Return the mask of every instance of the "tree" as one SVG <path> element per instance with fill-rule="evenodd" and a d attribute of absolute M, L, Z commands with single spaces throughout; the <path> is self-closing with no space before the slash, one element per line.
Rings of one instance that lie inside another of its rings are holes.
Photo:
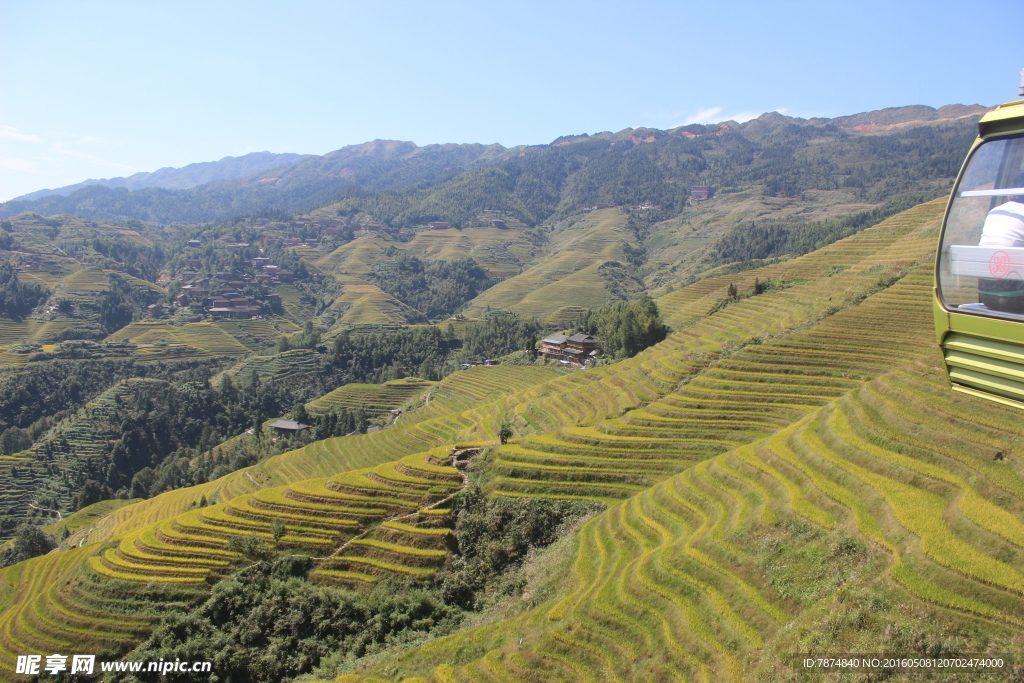
<path fill-rule="evenodd" d="M 28 448 L 31 446 L 32 442 L 29 432 L 27 430 L 15 427 L 11 427 L 4 431 L 0 436 L 0 450 L 5 455 L 10 455 Z"/>
<path fill-rule="evenodd" d="M 259 538 L 254 533 L 247 535 L 235 535 L 230 537 L 227 547 L 229 551 L 238 553 L 251 559 L 256 559 L 261 555 L 263 550 Z"/>
<path fill-rule="evenodd" d="M 506 444 L 513 436 L 513 431 L 510 423 L 506 417 L 501 424 L 498 434 L 500 441 L 502 445 Z"/>
<path fill-rule="evenodd" d="M 112 497 L 110 489 L 93 480 L 87 480 L 76 497 L 74 501 L 76 509 L 81 509 L 93 504 Z"/>
<path fill-rule="evenodd" d="M 11 234 L 4 229 L 0 229 L 0 250 L 10 251 L 18 248 L 19 246 L 17 242 Z"/>
<path fill-rule="evenodd" d="M 312 420 L 309 415 L 303 402 L 299 401 L 293 407 L 289 414 L 291 419 L 301 424 L 310 424 Z"/>
<path fill-rule="evenodd" d="M 18 279 L 17 274 L 13 266 L 8 261 L 0 261 L 0 317 L 19 319 L 31 312 L 31 309 L 45 302 L 47 296 L 40 285 L 23 283 Z"/>
<path fill-rule="evenodd" d="M 279 519 L 275 519 L 270 528 L 272 537 L 275 543 L 279 543 L 286 533 L 286 525 Z"/>
<path fill-rule="evenodd" d="M 39 526 L 26 524 L 21 526 L 15 538 L 14 545 L 15 551 L 20 553 L 26 558 L 35 557 L 47 553 L 56 547 L 56 545 L 52 538 L 42 530 Z"/>
<path fill-rule="evenodd" d="M 124 295 L 116 291 L 109 291 L 102 299 L 99 311 L 99 323 L 108 333 L 112 333 L 124 327 L 133 321 L 134 310 Z"/>
<path fill-rule="evenodd" d="M 605 355 L 616 359 L 633 357 L 641 351 L 665 339 L 668 333 L 668 329 L 661 319 L 657 304 L 649 297 L 643 297 L 634 301 L 620 302 L 607 306 L 590 309 L 580 314 L 574 331 L 596 336 Z"/>
<path fill-rule="evenodd" d="M 132 479 L 130 489 L 130 498 L 148 498 L 152 487 L 156 479 L 156 475 L 153 469 L 149 467 L 145 467 L 136 473 Z"/>
<path fill-rule="evenodd" d="M 0 567 L 5 567 L 35 557 L 48 553 L 56 547 L 55 541 L 38 526 L 29 524 L 23 524 L 17 530 L 12 547 L 0 554 Z"/>

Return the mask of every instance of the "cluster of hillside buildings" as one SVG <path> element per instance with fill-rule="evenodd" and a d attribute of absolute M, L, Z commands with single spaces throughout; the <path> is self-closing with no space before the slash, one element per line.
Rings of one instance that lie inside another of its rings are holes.
<path fill-rule="evenodd" d="M 216 273 L 212 276 L 197 277 L 190 279 L 183 279 L 184 284 L 171 305 L 155 304 L 149 306 L 149 311 L 155 318 L 178 309 L 188 309 L 197 314 L 205 314 L 216 319 L 249 319 L 263 316 L 265 303 L 280 303 L 280 296 L 276 293 L 272 292 L 269 285 L 254 282 L 251 275 L 239 275 L 232 273 Z"/>
<path fill-rule="evenodd" d="M 541 340 L 541 345 L 537 351 L 537 355 L 546 360 L 556 360 L 564 364 L 576 367 L 583 367 L 589 362 L 595 361 L 599 354 L 599 343 L 596 337 L 581 333 L 567 335 L 558 333 L 548 336 Z"/>
<path fill-rule="evenodd" d="M 272 291 L 274 285 L 293 282 L 294 273 L 280 268 L 265 257 L 257 257 L 248 260 L 251 270 L 243 272 L 239 270 L 217 272 L 207 276 L 199 276 L 193 268 L 201 265 L 198 259 L 187 259 L 189 269 L 179 272 L 175 279 L 183 282 L 179 292 L 171 305 L 153 304 L 148 307 L 150 314 L 157 317 L 178 309 L 188 308 L 194 313 L 208 315 L 216 319 L 249 319 L 263 315 L 266 304 L 280 303 L 280 295 Z M 250 245 L 238 243 L 225 245 L 229 251 L 237 251 Z"/>

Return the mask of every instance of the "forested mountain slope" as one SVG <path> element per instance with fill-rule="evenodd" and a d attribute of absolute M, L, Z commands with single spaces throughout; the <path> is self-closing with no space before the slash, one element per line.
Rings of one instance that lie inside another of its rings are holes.
<path fill-rule="evenodd" d="M 0 219 L 28 210 L 43 214 L 70 213 L 90 218 L 135 219 L 160 223 L 201 223 L 264 210 L 295 213 L 335 200 L 345 215 L 364 212 L 377 222 L 399 227 L 441 220 L 466 228 L 482 210 L 502 211 L 531 226 L 563 217 L 600 202 L 640 208 L 639 224 L 671 219 L 683 210 L 692 185 L 708 185 L 728 192 L 757 185 L 767 197 L 802 198 L 810 220 L 827 213 L 823 207 L 842 206 L 838 213 L 850 213 L 858 205 L 876 205 L 893 196 L 909 192 L 934 192 L 943 189 L 958 167 L 965 144 L 973 135 L 973 122 L 985 108 L 950 105 L 937 110 L 921 106 L 890 109 L 834 119 L 800 119 L 770 113 L 743 124 L 689 125 L 665 131 L 648 128 L 560 138 L 550 144 L 508 148 L 499 145 L 453 144 L 418 147 L 410 142 L 374 141 L 307 158 L 289 166 L 182 190 L 147 188 L 135 191 L 93 185 L 64 196 L 0 203 Z"/>
<path fill-rule="evenodd" d="M 414 143 L 378 140 L 340 149 L 322 156 L 308 156 L 295 163 L 248 175 L 179 190 L 159 186 L 130 191 L 125 187 L 88 186 L 73 192 L 66 197 L 54 195 L 31 201 L 13 200 L 0 204 L 0 218 L 12 216 L 24 211 L 33 211 L 46 214 L 69 213 L 89 218 L 134 219 L 157 223 L 199 223 L 228 219 L 237 215 L 262 211 L 290 213 L 319 206 L 348 186 L 363 185 L 377 189 L 390 189 L 447 176 L 477 161 L 491 158 L 505 149 L 498 146 L 448 144 L 417 147 Z"/>

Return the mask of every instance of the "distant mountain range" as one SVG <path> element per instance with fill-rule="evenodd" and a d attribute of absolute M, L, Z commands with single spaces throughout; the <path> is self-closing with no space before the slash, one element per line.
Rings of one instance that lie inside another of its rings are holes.
<path fill-rule="evenodd" d="M 30 201 L 53 195 L 67 196 L 78 190 L 92 186 L 136 190 L 155 187 L 182 190 L 216 181 L 242 177 L 270 169 L 293 164 L 307 158 L 312 155 L 285 153 L 278 154 L 265 151 L 247 154 L 239 157 L 227 156 L 218 161 L 194 163 L 180 168 L 167 167 L 151 172 L 141 172 L 128 177 L 119 177 L 107 179 L 90 179 L 79 183 L 58 188 L 41 190 L 17 197 L 13 201 Z"/>
<path fill-rule="evenodd" d="M 507 210 L 531 225 L 557 214 L 561 216 L 597 201 L 660 205 L 664 219 L 689 195 L 689 184 L 763 184 L 770 196 L 789 196 L 807 189 L 868 188 L 881 178 L 877 161 L 899 166 L 917 164 L 911 175 L 920 180 L 952 176 L 962 157 L 962 138 L 972 139 L 974 122 L 987 108 L 977 105 L 948 105 L 937 109 L 921 105 L 885 109 L 837 118 L 800 119 L 771 112 L 743 124 L 733 121 L 707 126 L 696 124 L 665 130 L 645 128 L 561 137 L 549 144 L 506 148 L 497 144 L 448 144 L 420 147 L 411 142 L 378 140 L 336 150 L 322 156 L 257 153 L 217 161 L 40 191 L 0 204 L 0 219 L 29 210 L 46 216 L 61 213 L 108 220 L 136 219 L 156 223 L 203 223 L 261 211 L 295 214 L 344 198 L 346 192 L 401 193 L 400 202 L 384 197 L 375 203 L 379 221 L 407 223 L 423 220 L 463 220 L 461 213 L 486 208 Z M 936 132 L 908 158 L 878 136 L 906 135 L 921 127 Z M 870 203 L 883 202 L 894 187 L 888 184 L 863 198 Z M 904 172 L 901 190 L 917 189 Z"/>

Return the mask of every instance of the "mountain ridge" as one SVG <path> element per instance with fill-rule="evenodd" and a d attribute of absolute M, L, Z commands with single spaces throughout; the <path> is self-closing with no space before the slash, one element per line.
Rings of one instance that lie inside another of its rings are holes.
<path fill-rule="evenodd" d="M 134 219 L 159 223 L 203 223 L 262 210 L 290 213 L 309 210 L 333 199 L 355 185 L 375 193 L 406 190 L 424 183 L 436 186 L 456 175 L 479 167 L 505 164 L 583 142 L 638 146 L 682 138 L 702 142 L 734 132 L 754 144 L 772 144 L 772 136 L 781 132 L 816 128 L 833 134 L 835 130 L 853 136 L 884 134 L 922 126 L 954 125 L 961 119 L 981 115 L 987 107 L 953 104 L 936 109 L 925 105 L 890 108 L 843 117 L 802 119 L 771 111 L 742 124 L 730 120 L 713 125 L 691 124 L 664 130 L 642 127 L 588 134 L 561 136 L 548 144 L 505 147 L 499 144 L 449 143 L 419 146 L 412 142 L 380 139 L 346 147 L 321 155 L 307 155 L 291 164 L 275 164 L 247 174 L 218 179 L 184 189 L 150 186 L 135 190 L 125 185 L 114 187 L 91 181 L 57 189 L 71 192 L 40 196 L 34 193 L 0 204 L 0 219 L 31 210 L 46 215 L 62 213 L 117 220 Z M 552 194 L 558 181 L 541 178 L 523 192 Z M 195 164 L 160 175 L 169 178 L 180 171 L 204 164 Z M 165 169 L 145 175 L 148 183 Z M 736 158 L 741 160 L 749 151 L 736 151 Z"/>
<path fill-rule="evenodd" d="M 167 189 L 187 189 L 212 182 L 253 174 L 269 169 L 293 164 L 312 155 L 289 153 L 274 153 L 263 151 L 237 156 L 227 156 L 215 161 L 193 163 L 182 167 L 163 167 L 153 172 L 141 172 L 125 177 L 90 179 L 74 184 L 51 189 L 43 189 L 14 198 L 9 201 L 30 201 L 53 195 L 66 196 L 83 188 L 96 185 L 113 188 L 125 188 L 129 190 L 137 190 L 149 187 L 159 187 Z"/>

